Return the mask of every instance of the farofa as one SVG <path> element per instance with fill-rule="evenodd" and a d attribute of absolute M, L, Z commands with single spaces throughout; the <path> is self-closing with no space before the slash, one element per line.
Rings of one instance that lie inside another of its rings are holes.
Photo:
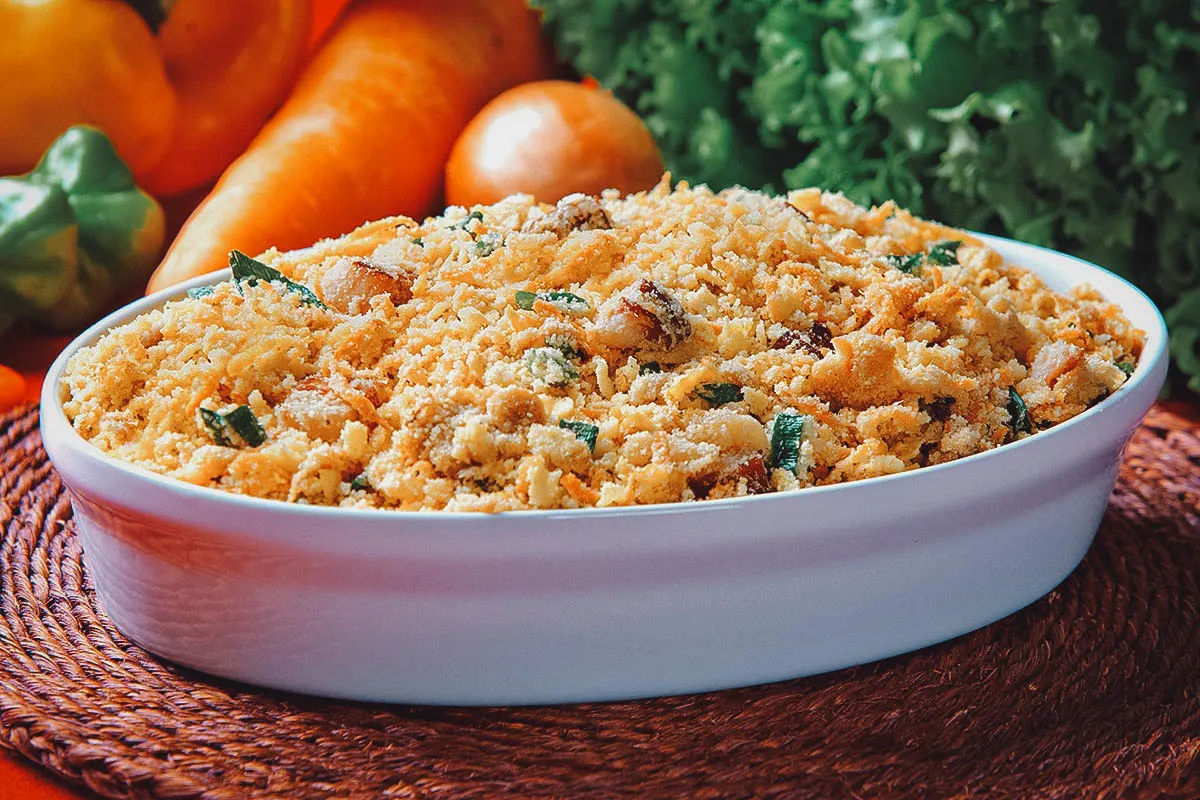
<path fill-rule="evenodd" d="M 260 259 L 313 290 L 330 309 L 276 283 L 222 282 L 209 296 L 181 299 L 118 327 L 75 356 L 65 373 L 65 410 L 79 434 L 115 458 L 191 483 L 249 495 L 306 503 L 413 510 L 501 510 L 656 503 L 784 491 L 896 473 L 977 453 L 1064 421 L 1120 387 L 1143 339 L 1116 308 L 1085 287 L 1063 297 L 961 231 L 918 220 L 889 203 L 868 211 L 835 194 L 805 189 L 777 199 L 738 189 L 717 194 L 664 180 L 654 191 L 625 198 L 571 196 L 552 208 L 520 196 L 473 210 L 451 207 L 442 218 L 381 220 L 299 252 L 269 252 Z M 205 425 L 199 409 L 223 413 L 246 404 L 267 435 L 259 446 Z"/>

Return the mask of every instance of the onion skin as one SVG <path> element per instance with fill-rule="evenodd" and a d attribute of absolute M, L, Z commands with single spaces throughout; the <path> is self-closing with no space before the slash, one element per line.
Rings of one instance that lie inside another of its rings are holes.
<path fill-rule="evenodd" d="M 612 187 L 626 194 L 648 189 L 660 182 L 664 165 L 656 143 L 640 117 L 608 92 L 585 83 L 551 80 L 522 84 L 496 97 L 468 124 L 453 148 L 446 169 L 446 203 L 463 206 L 494 203 L 512 194 L 525 193 L 550 204 L 573 192 L 594 195 Z"/>

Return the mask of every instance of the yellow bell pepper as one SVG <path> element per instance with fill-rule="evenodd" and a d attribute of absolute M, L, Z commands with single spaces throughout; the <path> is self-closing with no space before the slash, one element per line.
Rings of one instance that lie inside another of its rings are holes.
<path fill-rule="evenodd" d="M 102 129 L 142 186 L 157 196 L 171 196 L 212 182 L 243 151 L 286 93 L 305 54 L 311 22 L 311 0 L 256 0 L 237 3 L 209 0 L 139 0 L 138 7 L 156 9 L 165 18 L 155 31 L 131 5 L 121 0 L 0 0 L 0 30 L 5 40 L 0 57 L 0 175 L 31 171 L 46 148 L 71 125 L 89 124 Z"/>

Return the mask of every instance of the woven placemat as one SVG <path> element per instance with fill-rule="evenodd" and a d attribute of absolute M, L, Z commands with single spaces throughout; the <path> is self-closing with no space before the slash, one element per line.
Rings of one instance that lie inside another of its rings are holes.
<path fill-rule="evenodd" d="M 96 606 L 65 494 L 41 447 L 34 409 L 0 417 L 0 612 L 0 742 L 105 796 L 117 798 L 484 798 L 508 796 L 527 798 L 989 798 L 1199 798 L 1200 786 L 1200 431 L 1195 423 L 1156 409 L 1136 436 L 1096 543 L 1075 573 L 1053 593 L 1022 612 L 954 641 L 880 663 L 811 678 L 752 688 L 648 701 L 535 708 L 468 709 L 359 705 L 271 693 L 210 679 L 160 662 L 125 639 Z"/>

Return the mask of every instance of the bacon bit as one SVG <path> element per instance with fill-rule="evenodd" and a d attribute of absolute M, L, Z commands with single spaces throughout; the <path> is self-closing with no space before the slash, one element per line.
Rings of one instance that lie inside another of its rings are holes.
<path fill-rule="evenodd" d="M 808 331 L 789 330 L 780 336 L 772 345 L 772 349 L 782 350 L 787 349 L 798 349 L 819 358 L 832 347 L 832 333 L 823 323 L 815 322 Z"/>
<path fill-rule="evenodd" d="M 697 499 L 705 499 L 718 487 L 728 490 L 728 495 L 732 493 L 744 479 L 746 483 L 746 495 L 757 495 L 769 493 L 773 490 L 764 459 L 761 455 L 753 455 L 719 471 L 695 475 L 688 478 L 688 485 Z"/>
<path fill-rule="evenodd" d="M 366 258 L 343 258 L 333 265 L 319 280 L 319 286 L 324 302 L 344 313 L 357 314 L 367 312 L 371 298 L 380 294 L 386 294 L 395 306 L 405 303 L 412 298 L 411 277 L 404 273 L 394 272 Z"/>
<path fill-rule="evenodd" d="M 714 473 L 701 473 L 703 474 L 693 475 L 688 477 L 687 482 L 689 487 L 697 499 L 706 499 L 717 483 L 718 476 Z"/>
<path fill-rule="evenodd" d="M 769 475 L 766 469 L 765 462 L 761 455 L 756 455 L 739 463 L 733 471 L 732 476 L 735 480 L 745 479 L 747 486 L 747 494 L 756 495 L 768 493 L 772 491 Z"/>
<path fill-rule="evenodd" d="M 942 396 L 922 404 L 924 410 L 930 417 L 934 421 L 944 422 L 949 419 L 955 398 L 951 396 Z"/>
<path fill-rule="evenodd" d="M 627 348 L 636 348 L 652 343 L 671 350 L 692 335 L 692 328 L 679 301 L 652 280 L 643 278 L 626 289 L 606 305 L 607 309 L 595 330 L 612 346 Z"/>
<path fill-rule="evenodd" d="M 527 220 L 522 227 L 523 233 L 553 233 L 562 239 L 575 230 L 611 229 L 611 222 L 607 214 L 596 198 L 579 193 L 573 193 L 559 200 L 554 210 L 543 216 Z"/>
<path fill-rule="evenodd" d="M 298 383 L 281 403 L 275 407 L 275 413 L 283 421 L 303 430 L 311 437 L 329 442 L 336 441 L 347 421 L 360 418 L 357 410 L 331 387 L 326 379 L 311 376 Z"/>
<path fill-rule="evenodd" d="M 599 500 L 599 493 L 587 486 L 575 474 L 567 472 L 560 479 L 560 485 L 566 493 L 582 505 L 592 506 Z"/>

